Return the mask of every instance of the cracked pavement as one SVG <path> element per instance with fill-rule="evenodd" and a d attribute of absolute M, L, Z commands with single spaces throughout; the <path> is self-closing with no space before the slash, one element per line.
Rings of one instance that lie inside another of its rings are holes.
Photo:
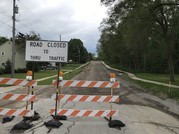
<path fill-rule="evenodd" d="M 34 104 L 34 109 L 41 115 L 41 119 L 31 122 L 35 125 L 31 129 L 24 131 L 10 131 L 14 125 L 22 120 L 22 117 L 17 117 L 11 122 L 4 124 L 0 124 L 0 134 L 10 134 L 8 133 L 17 134 L 21 133 L 30 134 L 43 134 L 47 133 L 54 134 L 104 134 L 158 134 L 179 134 L 179 107 L 178 103 L 174 100 L 168 99 L 162 99 L 158 97 L 142 92 L 140 89 L 139 91 L 137 86 L 132 84 L 128 81 L 122 75 L 118 79 L 121 83 L 121 87 L 118 89 L 114 89 L 114 95 L 119 95 L 121 101 L 118 103 L 112 103 L 112 108 L 119 111 L 119 115 L 117 117 L 113 117 L 113 119 L 121 120 L 122 122 L 126 124 L 126 127 L 120 129 L 110 128 L 108 126 L 108 122 L 104 118 L 98 117 L 67 117 L 67 121 L 60 121 L 64 124 L 59 128 L 53 128 L 55 129 L 48 128 L 43 125 L 45 121 L 48 121 L 52 119 L 50 115 L 50 108 L 55 108 L 55 100 L 50 99 L 51 95 L 56 93 L 56 89 L 52 86 L 40 86 L 35 88 L 35 93 L 38 97 L 38 100 Z M 78 80 L 93 80 L 108 81 L 109 79 L 108 74 L 113 71 L 106 69 L 104 65 L 100 62 L 95 61 L 91 63 L 85 70 L 74 78 Z M 87 109 L 102 110 L 106 110 L 110 109 L 110 103 L 74 102 L 60 102 L 60 107 L 67 109 Z M 62 88 L 61 92 L 64 94 L 105 95 L 110 95 L 110 89 L 82 88 Z M 25 106 L 25 103 L 19 103 L 2 102 L 1 100 L 0 107 L 6 107 L 21 108 Z M 28 89 L 24 88 L 20 88 L 9 92 L 14 93 L 26 93 Z M 0 118 L 2 119 L 2 115 Z"/>

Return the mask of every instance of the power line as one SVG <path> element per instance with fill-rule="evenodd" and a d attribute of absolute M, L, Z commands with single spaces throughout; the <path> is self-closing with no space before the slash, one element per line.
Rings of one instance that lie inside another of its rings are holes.
<path fill-rule="evenodd" d="M 9 15 L 6 13 L 7 12 L 1 9 L 0 10 L 0 14 L 1 14 L 6 17 L 12 19 L 11 15 Z"/>
<path fill-rule="evenodd" d="M 20 19 L 17 24 L 21 25 L 22 27 L 22 28 L 30 30 L 28 31 L 33 31 L 39 33 L 41 37 L 45 37 L 45 38 L 49 37 L 44 34 L 42 36 L 42 34 L 35 30 L 33 29 L 35 28 L 32 28 L 33 23 L 32 25 L 23 24 L 25 23 L 21 22 L 27 19 Z M 41 22 L 43 22 L 37 14 L 36 14 L 27 6 L 20 0 L 18 0 L 19 4 L 18 2 L 19 7 L 21 4 L 24 8 L 22 9 L 26 9 L 25 10 L 33 15 L 33 18 L 35 16 L 36 21 Z M 37 24 L 37 27 L 39 27 L 39 30 L 40 28 Z M 19 16 L 21 14 L 20 12 Z"/>
<path fill-rule="evenodd" d="M 5 24 L 11 27 L 12 29 L 12 26 L 8 24 L 6 24 L 12 20 L 9 20 L 5 22 L 0 20 L 1 23 L 0 24 Z"/>
<path fill-rule="evenodd" d="M 26 7 L 24 8 L 26 9 L 33 14 L 34 14 L 31 9 L 30 9 L 23 3 L 19 0 L 18 0 L 22 5 L 22 6 Z"/>
<path fill-rule="evenodd" d="M 1 11 L 0 14 L 1 14 L 6 17 L 8 18 L 12 18 L 11 17 L 7 15 L 2 13 Z"/>

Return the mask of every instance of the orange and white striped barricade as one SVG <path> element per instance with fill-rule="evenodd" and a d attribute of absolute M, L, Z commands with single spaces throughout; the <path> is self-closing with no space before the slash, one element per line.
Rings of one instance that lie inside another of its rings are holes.
<path fill-rule="evenodd" d="M 120 101 L 119 96 L 106 96 L 90 95 L 73 95 L 61 94 L 59 95 L 58 96 L 58 100 L 63 101 L 79 102 L 118 102 Z M 52 99 L 56 99 L 56 95 L 54 95 L 56 94 L 52 95 Z"/>
<path fill-rule="evenodd" d="M 3 94 L 0 94 L 0 100 L 4 100 L 17 101 L 31 101 L 29 102 L 35 101 L 36 97 L 35 95 L 18 94 L 5 93 L 1 93 Z M 4 108 L 0 108 L 0 115 L 13 116 L 28 116 L 26 117 L 33 116 L 34 114 L 34 110 L 20 109 L 14 109 Z"/>
<path fill-rule="evenodd" d="M 4 122 L 8 122 L 12 121 L 13 118 L 9 117 L 5 117 L 7 116 L 23 116 L 30 117 L 34 116 L 34 110 L 20 109 L 14 109 L 4 108 L 0 108 L 0 115 L 4 115 L 5 116 L 3 119 L 3 124 Z M 35 95 L 31 95 L 19 94 L 3 93 L 1 94 L 0 95 L 0 100 L 4 100 L 17 101 L 35 101 L 36 97 Z"/>
<path fill-rule="evenodd" d="M 120 84 L 119 82 L 115 82 L 103 81 L 93 81 L 77 80 L 62 80 L 61 82 L 60 80 L 59 86 L 62 87 L 81 87 L 96 88 L 119 88 Z M 57 80 L 53 80 L 52 85 L 56 86 L 57 84 Z"/>
<path fill-rule="evenodd" d="M 66 109 L 58 109 L 57 112 L 58 115 L 72 116 L 76 116 L 83 117 L 81 116 L 88 117 L 107 117 L 114 116 L 118 116 L 118 110 L 82 110 Z M 51 115 L 54 115 L 55 113 L 55 109 L 51 109 L 50 112 Z"/>
<path fill-rule="evenodd" d="M 12 109 L 4 108 L 0 108 L 0 115 L 13 116 L 26 116 L 30 117 L 34 115 L 34 110 L 19 109 Z"/>
<path fill-rule="evenodd" d="M 33 80 L 30 78 L 32 76 L 27 76 L 28 78 L 29 79 L 25 78 L 27 79 L 22 79 L 10 78 L 6 78 L 0 77 L 0 85 L 3 85 L 1 84 L 6 85 L 13 85 L 18 86 L 16 85 L 21 86 L 27 86 L 28 88 L 28 93 L 26 94 L 29 94 L 30 90 L 29 92 L 31 85 L 32 87 L 37 86 L 37 81 Z M 27 100 L 26 109 L 28 108 L 28 102 Z M 33 102 L 32 100 L 31 102 Z M 29 71 L 28 72 L 29 74 Z"/>
<path fill-rule="evenodd" d="M 35 101 L 36 97 L 35 95 L 31 95 L 21 94 L 15 94 L 7 93 L 3 93 L 1 94 L 0 95 L 0 100 L 4 100 L 19 101 L 31 101 L 29 102 L 34 101 Z"/>
<path fill-rule="evenodd" d="M 111 89 L 120 87 L 120 83 L 115 81 L 114 79 L 111 79 L 111 81 L 95 81 L 77 80 L 63 80 L 59 82 L 60 81 L 54 80 L 52 81 L 52 85 L 62 87 L 69 87 L 88 88 L 111 88 Z M 110 110 L 81 110 L 63 109 L 58 109 L 56 112 L 56 109 L 51 109 L 50 112 L 53 116 L 54 113 L 55 115 L 57 114 L 61 116 L 81 116 L 100 117 L 108 117 L 117 116 L 118 114 L 118 110 L 112 110 L 112 106 L 111 105 Z M 112 92 L 110 96 L 97 96 L 79 95 L 67 95 L 61 94 L 58 96 L 58 100 L 63 101 L 75 101 L 80 102 L 78 101 L 85 102 L 119 102 L 119 97 L 117 96 L 113 96 Z M 52 97 L 53 99 L 57 99 L 57 96 L 53 95 Z"/>
<path fill-rule="evenodd" d="M 13 85 L 18 86 L 16 85 L 23 86 L 37 86 L 37 81 L 33 80 L 30 81 L 23 79 L 7 78 L 4 78 L 0 77 L 0 85 L 4 84 L 5 85 Z"/>

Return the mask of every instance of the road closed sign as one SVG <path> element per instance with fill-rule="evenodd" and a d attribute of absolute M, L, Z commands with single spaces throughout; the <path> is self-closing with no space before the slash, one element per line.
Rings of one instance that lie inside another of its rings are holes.
<path fill-rule="evenodd" d="M 67 62 L 68 48 L 68 42 L 64 41 L 26 41 L 26 49 L 25 60 L 28 61 L 51 62 Z"/>

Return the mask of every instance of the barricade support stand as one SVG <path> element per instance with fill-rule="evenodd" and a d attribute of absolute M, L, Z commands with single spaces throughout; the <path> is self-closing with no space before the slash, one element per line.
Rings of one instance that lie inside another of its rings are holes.
<path fill-rule="evenodd" d="M 60 78 L 59 80 L 60 74 L 60 63 L 58 63 L 58 68 L 57 83 L 58 83 L 56 88 L 56 92 L 55 107 L 55 115 L 53 116 L 52 114 L 53 119 L 47 122 L 44 122 L 44 124 L 47 128 L 48 127 L 58 128 L 62 125 L 64 124 L 59 121 L 59 120 L 61 117 L 57 115 L 58 101 L 59 87 Z"/>
<path fill-rule="evenodd" d="M 111 90 L 110 98 L 109 96 L 98 96 L 80 95 L 66 95 L 60 94 L 58 97 L 59 100 L 62 101 L 71 101 L 96 102 L 110 102 L 110 110 L 83 110 L 65 109 L 58 109 L 58 111 L 55 110 L 57 109 L 51 109 L 50 112 L 54 116 L 58 114 L 58 115 L 73 116 L 81 116 L 98 117 L 102 117 L 106 118 L 109 122 L 109 127 L 111 127 L 113 124 L 118 125 L 119 125 L 119 123 L 118 119 L 116 124 L 116 120 L 112 120 L 113 115 L 114 116 L 117 116 L 118 111 L 117 110 L 113 110 L 111 101 L 112 102 L 119 102 L 119 95 L 117 100 L 115 95 L 114 97 L 113 94 L 113 88 L 119 88 L 119 82 L 116 82 L 115 75 L 113 72 L 111 79 L 110 77 L 110 81 L 95 81 L 77 80 L 64 80 L 60 82 L 60 86 L 65 87 L 76 87 L 81 88 L 79 87 L 97 88 L 110 88 Z M 55 80 L 52 81 L 53 85 L 55 86 L 59 85 L 59 82 Z M 53 95 L 52 98 L 57 98 L 57 96 Z M 112 122 L 112 125 L 111 124 Z"/>
<path fill-rule="evenodd" d="M 122 122 L 118 120 L 112 120 L 112 116 L 111 115 L 109 119 L 105 118 L 109 121 L 108 126 L 111 128 L 117 128 L 121 129 L 121 127 L 125 127 L 125 124 Z M 116 81 L 116 77 L 115 73 L 111 73 L 110 76 L 110 82 L 113 83 Z M 111 96 L 113 96 L 113 87 L 111 87 Z M 112 103 L 110 103 L 110 110 L 112 110 Z"/>
<path fill-rule="evenodd" d="M 34 80 L 34 72 L 35 64 L 33 61 L 32 65 L 33 63 L 33 68 L 32 69 L 33 71 L 30 70 L 28 71 L 27 72 L 26 80 L 30 81 Z M 31 121 L 35 121 L 39 119 L 40 118 L 41 118 L 39 113 L 35 111 L 34 111 L 34 115 L 32 117 L 28 117 L 24 116 L 24 121 L 30 120 Z M 31 95 L 34 95 L 34 86 L 32 86 L 31 90 Z M 31 110 L 34 110 L 33 106 L 33 101 L 29 102 L 31 103 Z M 29 94 L 30 92 L 30 86 L 28 86 L 28 93 L 26 94 Z M 30 103 L 27 102 L 26 108 L 28 108 L 28 104 Z"/>

